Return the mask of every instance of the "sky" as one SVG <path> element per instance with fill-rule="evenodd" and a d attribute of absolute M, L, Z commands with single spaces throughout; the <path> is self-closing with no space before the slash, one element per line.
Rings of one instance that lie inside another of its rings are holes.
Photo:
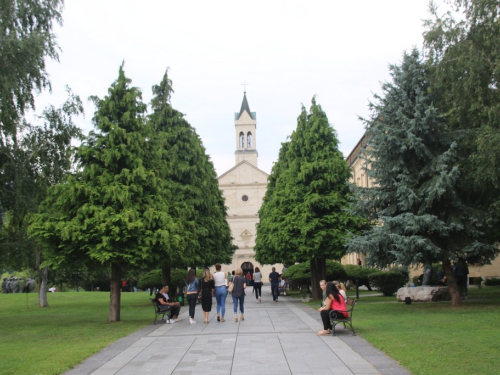
<path fill-rule="evenodd" d="M 364 134 L 364 124 L 358 117 L 369 117 L 368 104 L 380 90 L 381 83 L 390 80 L 389 65 L 400 63 L 404 52 L 422 46 L 423 20 L 430 17 L 427 0 L 367 0 L 349 1 L 327 0 L 322 1 L 268 0 L 239 1 L 101 0 L 66 0 L 63 16 L 63 26 L 53 28 L 61 48 L 59 62 L 49 61 L 47 67 L 52 85 L 52 93 L 39 95 L 36 106 L 38 112 L 48 103 L 58 105 L 64 101 L 66 84 L 83 100 L 86 114 L 76 122 L 86 134 L 93 128 L 92 119 L 95 108 L 88 98 L 91 94 L 103 98 L 111 84 L 117 79 L 119 68 L 123 61 L 125 73 L 142 92 L 144 102 L 149 103 L 152 97 L 151 87 L 160 83 L 167 68 L 175 90 L 171 100 L 174 108 L 185 114 L 186 119 L 196 130 L 213 162 L 218 176 L 235 165 L 234 152 L 236 148 L 234 114 L 240 110 L 245 87 L 250 110 L 257 113 L 256 143 L 259 167 L 269 174 L 281 147 L 296 127 L 302 105 L 308 109 L 314 96 L 325 112 L 340 141 L 340 149 L 346 157 Z"/>

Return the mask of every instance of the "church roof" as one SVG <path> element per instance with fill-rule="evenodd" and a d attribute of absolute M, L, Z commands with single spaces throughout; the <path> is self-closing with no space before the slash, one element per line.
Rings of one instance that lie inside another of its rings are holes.
<path fill-rule="evenodd" d="M 256 114 L 255 112 L 251 112 L 250 110 L 246 96 L 246 92 L 244 92 L 244 97 L 242 103 L 241 108 L 239 113 L 235 113 L 235 119 L 237 120 L 240 118 L 244 111 L 246 111 L 254 121 L 256 118 Z"/>
<path fill-rule="evenodd" d="M 217 180 L 219 180 L 223 177 L 227 175 L 237 169 L 241 167 L 242 165 L 247 164 L 253 168 L 254 169 L 262 173 L 267 177 L 270 175 L 266 172 L 260 169 L 256 166 L 252 164 L 245 160 L 242 161 L 236 165 L 219 176 L 218 175 Z"/>

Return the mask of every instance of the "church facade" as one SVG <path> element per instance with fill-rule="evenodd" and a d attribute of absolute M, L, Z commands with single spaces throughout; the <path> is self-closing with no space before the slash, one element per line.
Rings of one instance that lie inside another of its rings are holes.
<path fill-rule="evenodd" d="M 267 276 L 271 271 L 271 267 L 275 266 L 278 272 L 282 272 L 282 264 L 264 266 L 256 262 L 254 249 L 256 234 L 256 225 L 259 221 L 258 213 L 267 189 L 268 174 L 258 168 L 257 136 L 256 131 L 257 126 L 256 113 L 250 111 L 245 92 L 240 112 L 235 113 L 234 125 L 235 129 L 235 166 L 218 177 L 219 186 L 225 199 L 225 204 L 228 208 L 227 213 L 227 220 L 230 227 L 233 239 L 233 244 L 238 247 L 233 256 L 231 264 L 222 266 L 225 272 L 232 271 L 241 267 L 245 275 L 248 271 L 253 274 L 255 267 L 259 267 L 264 277 L 264 282 L 268 281 Z"/>

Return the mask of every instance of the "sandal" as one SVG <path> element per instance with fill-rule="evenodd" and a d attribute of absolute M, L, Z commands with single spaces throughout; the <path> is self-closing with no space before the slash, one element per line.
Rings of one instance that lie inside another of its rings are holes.
<path fill-rule="evenodd" d="M 220 321 L 222 322 L 225 322 L 225 319 L 223 318 L 222 317 Z"/>
<path fill-rule="evenodd" d="M 331 331 L 327 330 L 321 330 L 317 332 L 318 337 L 319 336 L 323 336 L 330 335 L 331 333 Z"/>

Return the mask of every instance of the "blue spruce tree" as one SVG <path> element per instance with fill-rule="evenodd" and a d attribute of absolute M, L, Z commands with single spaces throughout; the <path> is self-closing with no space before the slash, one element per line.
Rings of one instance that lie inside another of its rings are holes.
<path fill-rule="evenodd" d="M 413 50 L 410 54 L 405 53 L 401 65 L 390 66 L 392 81 L 382 84 L 383 96 L 375 96 L 376 102 L 370 104 L 371 116 L 366 122 L 367 147 L 364 156 L 367 162 L 366 174 L 373 179 L 373 187 L 357 188 L 359 199 L 355 211 L 371 219 L 374 227 L 349 241 L 349 251 L 366 253 L 369 263 L 380 266 L 395 264 L 407 265 L 440 261 L 449 282 L 453 307 L 461 304 L 459 288 L 453 275 L 452 263 L 461 259 L 479 263 L 487 262 L 499 252 L 491 236 L 493 224 L 485 209 L 476 205 L 468 194 L 460 185 L 461 174 L 459 154 L 456 141 L 463 135 L 449 130 L 438 109 L 433 106 L 424 65 L 417 50 Z"/>

